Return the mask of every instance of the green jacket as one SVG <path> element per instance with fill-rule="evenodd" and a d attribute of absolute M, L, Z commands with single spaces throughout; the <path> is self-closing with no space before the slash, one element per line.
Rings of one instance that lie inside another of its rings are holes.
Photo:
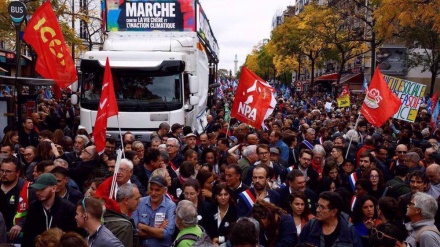
<path fill-rule="evenodd" d="M 186 234 L 191 233 L 197 235 L 198 237 L 202 237 L 203 233 L 202 229 L 197 225 L 196 226 L 185 228 L 181 230 L 177 236 L 176 240 L 177 240 L 182 236 Z M 195 241 L 193 240 L 182 240 L 176 247 L 188 247 L 192 246 Z"/>
<path fill-rule="evenodd" d="M 129 217 L 120 213 L 107 209 L 104 214 L 104 225 L 122 242 L 125 247 L 139 247 L 139 239 L 138 232 L 134 224 L 133 220 Z"/>

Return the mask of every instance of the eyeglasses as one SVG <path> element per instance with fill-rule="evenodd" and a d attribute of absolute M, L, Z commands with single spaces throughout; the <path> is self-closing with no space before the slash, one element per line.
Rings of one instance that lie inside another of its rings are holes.
<path fill-rule="evenodd" d="M 408 152 L 406 151 L 396 151 L 397 153 L 402 154 L 406 154 Z"/>
<path fill-rule="evenodd" d="M 415 206 L 415 203 L 411 202 L 409 202 L 407 206 L 408 208 L 412 206 Z"/>
<path fill-rule="evenodd" d="M 318 203 L 315 204 L 316 209 L 318 209 L 319 207 L 319 209 L 324 211 L 329 209 L 324 206 Z"/>
<path fill-rule="evenodd" d="M 87 154 L 92 155 L 90 152 L 85 149 L 83 149 L 82 152 L 86 152 Z"/>
<path fill-rule="evenodd" d="M 6 170 L 1 169 L 0 172 L 0 174 L 4 174 L 8 175 L 16 171 Z"/>
<path fill-rule="evenodd" d="M 115 149 L 115 146 L 106 146 L 105 148 L 113 150 L 111 149 Z"/>
<path fill-rule="evenodd" d="M 377 239 L 383 239 L 384 237 L 392 240 L 396 240 L 396 239 L 382 232 L 377 230 L 377 229 L 373 227 L 371 230 L 371 235 L 373 235 L 377 237 Z"/>

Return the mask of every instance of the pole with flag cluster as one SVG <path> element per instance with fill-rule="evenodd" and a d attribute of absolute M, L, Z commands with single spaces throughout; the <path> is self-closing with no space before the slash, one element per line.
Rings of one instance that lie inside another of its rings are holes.
<path fill-rule="evenodd" d="M 243 66 L 233 105 L 231 111 L 231 116 L 244 123 L 246 123 L 258 129 L 262 126 L 264 120 L 272 114 L 276 104 L 276 100 L 274 95 L 275 91 L 271 86 L 251 71 Z"/>

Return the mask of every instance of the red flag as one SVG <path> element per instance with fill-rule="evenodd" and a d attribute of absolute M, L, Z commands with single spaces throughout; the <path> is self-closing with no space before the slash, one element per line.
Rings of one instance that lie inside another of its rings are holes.
<path fill-rule="evenodd" d="M 386 83 L 382 74 L 378 66 L 377 67 L 368 89 L 367 88 L 366 94 L 363 105 L 362 104 L 361 112 L 372 125 L 379 127 L 389 119 L 393 115 L 398 111 L 401 105 L 401 101 L 390 89 Z"/>
<path fill-rule="evenodd" d="M 244 67 L 242 69 L 240 78 L 236 93 L 234 102 L 231 113 L 231 117 L 234 117 L 240 121 L 248 124 L 258 129 L 261 127 L 263 120 L 267 118 L 273 111 L 276 104 L 276 100 L 273 94 L 274 93 L 274 89 L 251 71 Z"/>
<path fill-rule="evenodd" d="M 109 59 L 107 57 L 105 67 L 104 76 L 101 93 L 100 101 L 93 132 L 93 135 L 96 148 L 99 153 L 103 152 L 105 148 L 106 136 L 107 123 L 107 119 L 110 117 L 118 114 L 118 109 L 114 89 L 111 71 L 109 63 Z"/>
<path fill-rule="evenodd" d="M 49 1 L 47 1 L 36 10 L 28 24 L 24 34 L 23 38 L 28 44 L 32 46 L 38 56 L 35 69 L 43 77 L 49 79 L 53 79 L 61 88 L 65 88 L 78 79 L 74 62 L 65 43 L 64 38 L 59 25 L 57 17 L 53 11 Z"/>
<path fill-rule="evenodd" d="M 437 92 L 432 96 L 431 101 L 431 109 L 430 113 L 433 114 L 435 110 L 437 104 L 438 96 L 438 92 Z"/>
<path fill-rule="evenodd" d="M 350 95 L 350 91 L 349 90 L 348 85 L 345 85 L 344 89 L 343 90 L 340 95 L 340 97 L 347 95 Z"/>

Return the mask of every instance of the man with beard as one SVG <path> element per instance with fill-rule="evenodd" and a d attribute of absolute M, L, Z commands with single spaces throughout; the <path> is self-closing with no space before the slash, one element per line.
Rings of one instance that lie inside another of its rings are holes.
<path fill-rule="evenodd" d="M 411 201 L 411 197 L 418 192 L 423 192 L 423 193 L 427 191 L 429 184 L 429 179 L 425 172 L 418 170 L 416 170 L 409 175 L 410 187 L 411 192 L 403 195 L 399 197 L 398 201 L 399 203 L 399 210 L 400 215 L 405 215 L 405 214 L 407 207 Z M 405 222 L 409 222 L 409 218 L 406 218 Z"/>
<path fill-rule="evenodd" d="M 268 184 L 269 180 L 269 170 L 267 166 L 261 164 L 254 167 L 252 174 L 252 179 L 253 187 L 240 193 L 238 201 L 238 213 L 239 217 L 244 217 L 250 215 L 253 206 L 257 199 L 261 199 L 266 200 L 278 206 L 280 203 L 280 198 L 279 194 L 275 191 L 270 189 Z"/>
<path fill-rule="evenodd" d="M 186 146 L 181 150 L 181 154 L 184 155 L 187 150 L 192 150 L 196 151 L 200 156 L 202 154 L 201 150 L 197 145 L 197 135 L 193 133 L 190 133 L 185 136 L 185 138 Z"/>
<path fill-rule="evenodd" d="M 75 205 L 68 201 L 57 196 L 56 191 L 57 183 L 56 178 L 53 174 L 45 173 L 38 177 L 34 183 L 30 187 L 34 188 L 38 200 L 31 203 L 27 212 L 26 221 L 23 230 L 23 236 L 22 247 L 35 246 L 34 240 L 38 235 L 51 228 L 57 227 L 66 232 L 76 230 L 75 215 Z"/>
<path fill-rule="evenodd" d="M 393 159 L 390 164 L 389 170 L 394 174 L 395 167 L 399 166 L 400 165 L 405 165 L 404 162 L 406 155 L 406 154 L 408 151 L 408 147 L 404 144 L 400 144 L 396 146 L 395 153 L 397 156 L 393 158 Z"/>
<path fill-rule="evenodd" d="M 24 225 L 24 221 L 20 220 L 14 221 L 14 216 L 16 216 L 18 207 L 20 203 L 19 200 L 22 188 L 25 188 L 26 193 L 29 185 L 29 182 L 20 177 L 20 170 L 18 166 L 17 159 L 13 158 L 2 159 L 0 171 L 1 179 L 0 204 L 0 211 L 3 215 L 6 225 L 7 231 L 9 231 L 9 239 L 14 240 L 18 235 L 21 231 Z M 28 202 L 27 197 L 22 200 L 26 200 Z"/>
<path fill-rule="evenodd" d="M 69 166 L 69 170 L 70 176 L 77 184 L 81 189 L 83 189 L 84 183 L 87 179 L 91 178 L 94 169 L 98 167 L 98 160 L 99 156 L 96 150 L 96 147 L 92 145 L 92 146 L 85 147 L 81 152 L 80 157 L 79 155 L 80 160 L 79 164 L 75 167 L 73 167 Z"/>
<path fill-rule="evenodd" d="M 89 138 L 87 136 L 83 135 L 77 135 L 74 140 L 73 151 L 71 152 L 64 153 L 62 157 L 65 160 L 69 163 L 69 168 L 75 168 L 81 160 L 80 157 L 82 150 L 84 150 L 89 142 Z"/>

